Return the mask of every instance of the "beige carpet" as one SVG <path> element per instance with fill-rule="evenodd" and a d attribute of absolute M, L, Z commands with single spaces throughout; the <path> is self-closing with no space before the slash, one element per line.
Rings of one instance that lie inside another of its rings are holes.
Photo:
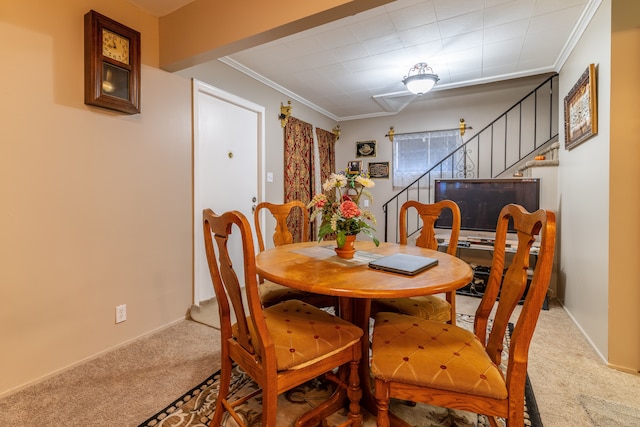
<path fill-rule="evenodd" d="M 0 399 L 0 426 L 23 427 L 50 426 L 87 427 L 137 426 L 169 404 L 183 393 L 199 384 L 219 368 L 219 336 L 216 330 L 196 322 L 185 320 L 25 389 Z M 564 310 L 558 303 L 552 301 L 548 311 L 542 311 L 530 352 L 529 372 L 544 427 L 637 427 L 640 409 L 640 376 L 621 372 L 608 368 L 596 354 Z M 458 312 L 473 314 L 479 298 L 457 297 Z"/>
<path fill-rule="evenodd" d="M 136 426 L 182 394 L 204 380 L 214 371 L 219 370 L 219 333 L 213 328 L 188 320 L 184 320 L 174 325 L 70 369 L 27 388 L 0 399 L 0 427 L 111 427 Z M 12 369 L 6 365 L 1 369 Z"/>
<path fill-rule="evenodd" d="M 198 305 L 192 305 L 190 309 L 190 315 L 191 319 L 197 322 L 219 329 L 220 325 L 217 304 L 214 298 L 209 300 L 203 301 Z"/>

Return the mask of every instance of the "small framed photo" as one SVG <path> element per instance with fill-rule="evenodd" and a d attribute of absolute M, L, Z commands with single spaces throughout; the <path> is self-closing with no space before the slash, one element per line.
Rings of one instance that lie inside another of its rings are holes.
<path fill-rule="evenodd" d="M 347 174 L 350 175 L 356 175 L 361 173 L 362 171 L 362 161 L 352 160 L 354 161 L 349 161 L 347 165 Z"/>
<path fill-rule="evenodd" d="M 376 140 L 371 140 L 369 141 L 362 141 L 356 142 L 356 157 L 376 157 Z"/>
<path fill-rule="evenodd" d="M 369 173 L 371 178 L 380 179 L 388 179 L 390 175 L 389 170 L 391 164 L 387 161 L 388 162 L 369 162 L 368 165 Z"/>
<path fill-rule="evenodd" d="M 569 92 L 564 101 L 565 143 L 565 149 L 570 150 L 586 140 L 597 134 L 597 116 L 596 83 L 596 73 L 594 64 L 590 64 L 574 86 Z"/>

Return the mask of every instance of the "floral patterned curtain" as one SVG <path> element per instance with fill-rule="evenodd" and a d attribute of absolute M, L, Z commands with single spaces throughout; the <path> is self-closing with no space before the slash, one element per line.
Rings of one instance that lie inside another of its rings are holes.
<path fill-rule="evenodd" d="M 336 135 L 331 132 L 322 129 L 316 128 L 316 133 L 318 144 L 320 168 L 320 177 L 321 183 L 328 179 L 331 173 L 336 171 L 335 156 L 335 151 Z"/>
<path fill-rule="evenodd" d="M 316 134 L 319 154 L 320 172 L 320 182 L 323 183 L 327 180 L 332 172 L 336 172 L 335 151 L 335 144 L 337 140 L 336 135 L 331 132 L 322 129 L 316 128 Z M 317 226 L 316 222 L 312 222 L 311 226 L 311 230 L 313 237 L 317 234 L 316 230 Z M 335 239 L 335 234 L 325 235 L 325 240 L 331 240 Z"/>
<path fill-rule="evenodd" d="M 314 193 L 314 161 L 313 138 L 313 125 L 290 116 L 284 130 L 284 202 L 299 200 L 306 204 L 310 201 Z M 302 241 L 302 217 L 299 213 L 295 212 L 286 220 L 294 238 L 294 242 Z"/>

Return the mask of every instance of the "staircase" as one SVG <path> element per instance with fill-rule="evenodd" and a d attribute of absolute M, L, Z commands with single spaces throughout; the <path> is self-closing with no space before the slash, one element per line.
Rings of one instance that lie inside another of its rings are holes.
<path fill-rule="evenodd" d="M 554 74 L 484 128 L 474 135 L 383 205 L 384 219 L 384 241 L 399 242 L 397 222 L 400 206 L 408 200 L 417 200 L 427 204 L 433 202 L 433 184 L 436 179 L 485 178 L 496 178 L 512 176 L 521 176 L 523 166 L 542 150 L 548 149 L 558 138 L 559 101 L 558 96 L 558 75 Z M 408 230 L 409 235 L 418 230 Z"/>

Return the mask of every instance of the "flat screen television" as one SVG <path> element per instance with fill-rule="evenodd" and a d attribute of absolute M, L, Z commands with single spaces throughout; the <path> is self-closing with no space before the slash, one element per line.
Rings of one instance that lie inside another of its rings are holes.
<path fill-rule="evenodd" d="M 485 232 L 495 232 L 499 213 L 504 206 L 511 203 L 519 204 L 531 212 L 539 209 L 540 195 L 540 178 L 508 178 L 506 179 L 459 179 L 435 180 L 434 200 L 439 201 L 447 199 L 455 201 L 459 206 L 461 213 L 461 230 L 465 230 Z M 436 223 L 437 228 L 451 228 L 452 222 L 451 213 L 446 209 Z M 510 233 L 515 231 L 511 222 L 509 228 Z"/>

